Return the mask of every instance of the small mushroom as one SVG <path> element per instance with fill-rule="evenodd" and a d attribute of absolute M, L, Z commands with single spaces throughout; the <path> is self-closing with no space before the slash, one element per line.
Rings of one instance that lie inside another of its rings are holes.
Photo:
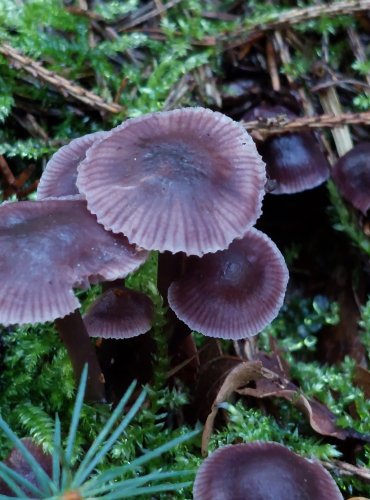
<path fill-rule="evenodd" d="M 208 457 L 200 467 L 197 473 L 193 490 L 194 500 L 340 500 L 344 500 L 335 482 L 330 475 L 319 462 L 304 458 L 294 453 L 284 446 L 273 442 L 254 442 L 247 444 L 228 445 L 217 450 Z"/>
<path fill-rule="evenodd" d="M 32 485 L 36 487 L 40 486 L 37 476 L 27 460 L 25 458 L 23 454 L 18 448 L 14 448 L 8 457 L 4 462 L 5 465 L 20 475 Z M 32 440 L 28 438 L 25 438 L 21 440 L 23 444 L 41 466 L 50 478 L 52 475 L 52 459 L 51 455 L 45 454 L 40 446 L 34 444 Z M 0 478 L 0 495 L 6 495 L 6 498 L 15 496 L 11 488 L 9 488 Z M 30 499 L 34 497 L 33 493 L 25 488 L 24 494 L 30 495 Z"/>
<path fill-rule="evenodd" d="M 101 383 L 95 379 L 100 377 L 98 363 L 78 310 L 80 304 L 73 292 L 73 288 L 82 288 L 102 280 L 113 280 L 125 276 L 139 267 L 147 259 L 147 252 L 138 250 L 135 246 L 129 244 L 126 237 L 106 231 L 87 210 L 85 201 L 76 199 L 55 199 L 31 202 L 5 203 L 0 206 L 0 245 L 2 252 L 0 259 L 0 321 L 2 325 L 32 323 L 56 320 L 56 326 L 66 345 L 77 379 L 86 361 L 89 365 L 89 376 L 86 394 L 88 399 L 94 398 L 94 376 L 97 388 Z"/>
<path fill-rule="evenodd" d="M 136 337 L 150 330 L 153 317 L 153 304 L 149 297 L 142 293 L 127 288 L 123 286 L 116 286 L 105 291 L 88 309 L 83 319 L 88 332 L 91 337 L 95 337 L 119 339 Z"/>
<path fill-rule="evenodd" d="M 41 200 L 52 197 L 61 197 L 80 194 L 76 186 L 77 170 L 78 164 L 85 158 L 86 152 L 92 145 L 100 140 L 105 136 L 105 132 L 97 132 L 82 136 L 73 140 L 68 144 L 60 148 L 51 158 L 47 164 L 41 177 L 37 190 L 37 199 Z"/>
<path fill-rule="evenodd" d="M 370 207 L 370 142 L 363 142 L 354 147 L 339 159 L 332 169 L 332 178 L 344 198 L 365 215 Z"/>
<path fill-rule="evenodd" d="M 168 293 L 169 305 L 176 315 L 192 329 L 212 337 L 218 337 L 235 340 L 252 336 L 258 333 L 275 318 L 283 302 L 288 279 L 288 271 L 283 257 L 271 239 L 259 230 L 252 228 L 240 239 L 234 240 L 228 249 L 190 260 L 183 277 L 171 284 Z"/>
<path fill-rule="evenodd" d="M 298 133 L 284 133 L 270 137 L 256 146 L 266 164 L 267 175 L 269 180 L 276 181 L 271 191 L 272 194 L 288 194 L 301 192 L 318 186 L 327 180 L 330 174 L 330 169 L 328 161 L 322 152 L 313 134 L 309 132 L 302 132 Z M 246 113 L 243 117 L 243 121 L 251 121 L 261 119 L 275 118 L 280 115 L 284 115 L 290 118 L 298 116 L 286 106 L 261 104 Z"/>
<path fill-rule="evenodd" d="M 217 112 L 201 108 L 186 108 L 167 112 L 154 113 L 126 121 L 87 150 L 85 159 L 78 166 L 77 186 L 88 202 L 88 208 L 107 229 L 126 235 L 130 241 L 145 249 L 185 253 L 189 255 L 200 255 L 226 248 L 234 238 L 240 236 L 255 223 L 260 214 L 265 182 L 265 167 L 250 136 L 237 122 Z"/>

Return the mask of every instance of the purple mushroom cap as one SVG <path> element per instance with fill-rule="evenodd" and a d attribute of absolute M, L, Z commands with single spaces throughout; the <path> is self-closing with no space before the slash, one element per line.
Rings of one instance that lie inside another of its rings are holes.
<path fill-rule="evenodd" d="M 90 336 L 92 337 L 113 338 L 118 339 L 135 337 L 144 333 L 150 330 L 153 317 L 153 304 L 149 297 L 142 293 L 127 288 L 122 286 L 116 286 L 105 291 L 89 308 L 83 318 L 85 325 Z"/>
<path fill-rule="evenodd" d="M 237 122 L 217 112 L 201 108 L 187 108 L 173 111 L 155 113 L 129 120 L 110 132 L 103 140 L 89 149 L 86 154 L 86 158 L 78 167 L 77 186 L 87 199 L 89 209 L 107 229 L 125 234 L 129 240 L 148 250 L 183 252 L 189 255 L 200 255 L 226 248 L 234 238 L 240 236 L 255 223 L 260 214 L 265 182 L 265 167 L 250 136 Z"/>
<path fill-rule="evenodd" d="M 332 173 L 333 180 L 344 198 L 365 215 L 370 207 L 370 142 L 364 142 L 357 145 L 340 158 L 337 163 L 333 166 Z"/>
<path fill-rule="evenodd" d="M 36 475 L 29 463 L 24 457 L 18 448 L 14 448 L 8 457 L 3 463 L 19 474 L 33 485 L 37 487 L 41 487 Z M 50 477 L 52 476 L 52 456 L 44 453 L 41 447 L 33 443 L 32 439 L 26 438 L 22 439 L 23 444 Z M 12 497 L 17 495 L 0 479 L 0 495 L 6 495 Z M 32 499 L 32 492 L 25 489 L 24 490 L 25 495 L 30 493 Z"/>
<path fill-rule="evenodd" d="M 85 158 L 86 152 L 92 145 L 100 140 L 105 136 L 106 132 L 98 132 L 89 134 L 73 140 L 68 144 L 60 148 L 51 158 L 47 164 L 41 177 L 37 190 L 37 199 L 41 200 L 52 197 L 61 197 L 80 194 L 76 186 L 77 172 L 77 165 Z"/>
<path fill-rule="evenodd" d="M 258 150 L 266 164 L 268 178 L 276 182 L 275 188 L 271 190 L 271 194 L 289 194 L 301 192 L 318 186 L 327 180 L 330 174 L 330 167 L 328 162 L 313 134 L 309 132 L 302 132 L 298 133 L 285 133 L 270 137 L 258 145 Z M 289 109 L 280 105 L 268 105 L 264 104 L 256 107 L 246 113 L 243 117 L 245 121 L 275 117 L 280 114 L 284 114 L 290 118 L 298 116 Z"/>
<path fill-rule="evenodd" d="M 230 445 L 218 449 L 207 458 L 199 468 L 195 481 L 193 490 L 194 500 L 344 500 L 336 484 L 330 475 L 319 462 L 301 457 L 282 445 L 271 442 L 254 442 L 247 444 Z"/>
<path fill-rule="evenodd" d="M 106 231 L 87 210 L 85 200 L 66 199 L 62 200 L 48 200 L 31 202 L 5 203 L 0 206 L 0 246 L 2 250 L 0 258 L 0 323 L 5 325 L 17 323 L 28 323 L 41 322 L 63 317 L 78 308 L 80 304 L 73 292 L 73 287 L 83 287 L 101 280 L 114 280 L 125 276 L 139 267 L 147 259 L 147 252 L 139 250 L 123 236 Z"/>
<path fill-rule="evenodd" d="M 182 278 L 172 283 L 168 292 L 169 305 L 179 318 L 191 328 L 208 336 L 230 339 L 239 339 L 256 335 L 275 318 L 283 302 L 288 279 L 288 270 L 282 255 L 271 239 L 259 230 L 252 228 L 240 239 L 234 240 L 228 249 L 198 258 L 189 263 Z"/>

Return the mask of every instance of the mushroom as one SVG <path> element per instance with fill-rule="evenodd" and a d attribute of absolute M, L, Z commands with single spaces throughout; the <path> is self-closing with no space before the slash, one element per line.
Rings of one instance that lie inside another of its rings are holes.
<path fill-rule="evenodd" d="M 32 323 L 56 320 L 56 326 L 66 346 L 72 362 L 76 378 L 79 377 L 85 362 L 89 363 L 89 378 L 87 388 L 87 399 L 102 399 L 103 389 L 101 373 L 96 356 L 78 310 L 80 304 L 73 292 L 73 287 L 82 288 L 102 280 L 113 280 L 125 276 L 139 267 L 146 259 L 147 253 L 128 243 L 127 238 L 106 231 L 87 210 L 85 201 L 76 199 L 55 199 L 31 202 L 5 203 L 0 206 L 0 245 L 2 249 L 0 260 L 0 321 L 2 325 Z"/>
<path fill-rule="evenodd" d="M 202 464 L 197 473 L 193 490 L 194 500 L 337 500 L 344 500 L 335 482 L 330 475 L 319 462 L 301 457 L 284 446 L 276 442 L 258 442 L 225 446 L 212 453 Z"/>
<path fill-rule="evenodd" d="M 354 147 L 339 159 L 332 169 L 332 178 L 344 198 L 365 215 L 370 207 L 370 142 L 363 142 Z"/>
<path fill-rule="evenodd" d="M 176 315 L 192 329 L 212 337 L 218 337 L 235 340 L 252 336 L 258 333 L 275 318 L 283 302 L 288 279 L 288 271 L 283 257 L 271 239 L 259 230 L 252 228 L 240 239 L 234 240 L 228 249 L 189 260 L 184 276 L 170 285 L 168 293 L 169 305 Z"/>
<path fill-rule="evenodd" d="M 288 194 L 301 192 L 318 186 L 327 180 L 330 174 L 330 169 L 328 161 L 322 152 L 313 134 L 309 132 L 302 132 L 298 133 L 284 133 L 270 137 L 257 145 L 258 150 L 266 163 L 267 175 L 270 180 L 275 181 L 275 185 L 271 190 L 271 194 Z M 298 116 L 285 106 L 277 105 L 260 104 L 247 112 L 243 117 L 244 122 L 263 119 L 275 118 L 280 115 L 284 115 L 290 118 Z"/>
<path fill-rule="evenodd" d="M 255 223 L 260 214 L 265 182 L 265 168 L 252 140 L 243 127 L 224 115 L 204 108 L 187 108 L 166 112 L 159 112 L 128 120 L 110 132 L 100 141 L 87 150 L 85 159 L 78 165 L 77 189 L 87 198 L 88 208 L 107 229 L 126 235 L 130 241 L 145 249 L 185 253 L 189 255 L 200 255 L 226 248 L 234 238 L 240 236 Z"/>
<path fill-rule="evenodd" d="M 92 303 L 83 317 L 84 322 L 88 332 L 91 337 L 111 338 L 115 339 L 130 338 L 138 336 L 150 330 L 153 317 L 153 304 L 149 297 L 142 293 L 127 288 L 123 286 L 116 286 L 107 290 Z"/>
<path fill-rule="evenodd" d="M 41 177 L 37 190 L 37 199 L 41 200 L 52 197 L 61 197 L 80 194 L 76 186 L 77 170 L 78 164 L 85 158 L 86 152 L 92 145 L 100 140 L 105 136 L 105 132 L 97 132 L 82 136 L 73 140 L 68 144 L 60 148 L 51 158 L 47 164 Z"/>
<path fill-rule="evenodd" d="M 22 452 L 18 447 L 14 447 L 7 459 L 4 461 L 4 465 L 22 476 L 31 486 L 38 488 L 40 486 L 38 477 L 28 461 Z M 52 456 L 44 453 L 41 447 L 33 443 L 32 439 L 25 438 L 20 441 L 26 449 L 35 459 L 49 477 L 52 477 Z M 0 495 L 6 495 L 5 499 L 15 496 L 13 491 L 0 478 Z M 34 492 L 29 489 L 25 488 L 24 494 L 30 495 L 30 499 L 34 497 Z"/>

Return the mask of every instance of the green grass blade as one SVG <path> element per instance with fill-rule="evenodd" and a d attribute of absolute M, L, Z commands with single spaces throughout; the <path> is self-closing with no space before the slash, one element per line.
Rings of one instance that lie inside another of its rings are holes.
<path fill-rule="evenodd" d="M 67 445 L 64 459 L 68 466 L 70 466 L 71 459 L 73 450 L 79 421 L 84 397 L 87 379 L 88 369 L 87 364 L 85 364 L 81 376 L 78 390 L 74 406 L 68 437 L 67 441 Z"/>
<path fill-rule="evenodd" d="M 24 477 L 22 475 L 5 464 L 0 462 L 0 478 L 4 480 L 9 487 L 12 487 L 8 483 L 7 477 L 10 477 L 11 480 L 16 482 L 18 487 L 22 487 L 26 488 L 36 495 L 41 495 L 41 490 Z M 23 490 L 21 490 L 21 494 L 25 494 Z M 19 492 L 15 492 L 18 494 L 19 496 Z"/>
<path fill-rule="evenodd" d="M 194 470 L 186 470 L 182 471 L 168 471 L 163 472 L 157 471 L 141 476 L 112 483 L 110 482 L 99 487 L 99 476 L 97 476 L 97 485 L 91 484 L 86 484 L 79 490 L 83 495 L 89 497 L 94 497 L 109 492 L 113 493 L 119 489 L 123 488 L 136 487 L 141 486 L 150 481 L 161 481 L 165 479 L 175 478 L 190 474 L 194 474 Z"/>
<path fill-rule="evenodd" d="M 196 430 L 186 434 L 178 437 L 151 451 L 145 453 L 128 464 L 110 469 L 99 474 L 99 479 L 102 483 L 113 480 L 128 471 L 134 470 L 139 466 L 157 457 L 184 442 L 191 439 L 195 436 L 199 434 L 200 430 Z"/>
<path fill-rule="evenodd" d="M 82 484 L 86 480 L 90 473 L 94 470 L 95 466 L 99 463 L 116 441 L 119 436 L 131 421 L 144 401 L 146 397 L 146 390 L 142 391 L 129 411 L 116 429 L 107 440 L 99 451 L 91 461 L 90 463 L 85 466 L 78 476 L 77 479 L 73 482 L 73 486 L 76 487 L 75 483 Z"/>
<path fill-rule="evenodd" d="M 127 470 L 131 470 L 136 468 L 141 465 L 157 457 L 184 442 L 191 439 L 195 436 L 199 434 L 200 430 L 196 430 L 187 434 L 180 436 L 176 438 L 153 450 L 146 452 L 141 456 L 137 458 L 125 466 Z"/>
<path fill-rule="evenodd" d="M 61 426 L 60 421 L 58 415 L 56 415 L 55 420 L 55 424 L 53 444 L 54 445 L 52 459 L 52 478 L 55 485 L 59 486 L 60 479 L 60 475 L 61 457 L 60 455 L 62 446 L 61 439 Z"/>
<path fill-rule="evenodd" d="M 22 442 L 11 429 L 5 421 L 0 416 L 0 428 L 17 449 L 20 451 L 24 458 L 28 463 L 35 474 L 41 488 L 45 493 L 50 492 L 55 492 L 56 488 L 51 479 L 35 458 L 26 447 Z"/>
<path fill-rule="evenodd" d="M 177 490 L 181 488 L 187 487 L 192 485 L 192 480 L 187 482 L 177 483 L 171 483 L 151 486 L 139 488 L 135 488 L 129 489 L 114 493 L 106 495 L 100 498 L 106 500 L 120 500 L 126 498 L 130 498 L 141 495 L 153 494 L 163 492 Z"/>
<path fill-rule="evenodd" d="M 95 457 L 101 444 L 105 441 L 104 440 L 120 416 L 125 406 L 132 394 L 136 385 L 135 380 L 129 387 L 122 398 L 109 419 L 87 452 L 85 456 L 81 462 L 75 475 L 72 485 L 73 488 L 78 488 L 81 483 L 80 478 L 83 473 L 84 469 L 88 466 L 88 462 Z"/>

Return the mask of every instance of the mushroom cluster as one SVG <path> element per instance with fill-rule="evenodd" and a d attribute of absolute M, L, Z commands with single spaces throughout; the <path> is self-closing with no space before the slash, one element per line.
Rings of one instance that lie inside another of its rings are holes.
<path fill-rule="evenodd" d="M 165 112 L 159 112 L 128 120 L 110 131 L 91 134 L 74 140 L 55 154 L 48 164 L 41 179 L 37 195 L 38 201 L 3 204 L 0 208 L 0 243 L 3 250 L 0 265 L 0 323 L 7 324 L 53 320 L 75 314 L 79 304 L 71 289 L 100 281 L 123 278 L 145 261 L 149 250 L 160 251 L 158 283 L 165 283 L 160 290 L 176 315 L 190 327 L 207 335 L 235 339 L 255 335 L 275 317 L 282 304 L 288 279 L 288 272 L 283 258 L 276 246 L 268 237 L 253 227 L 260 215 L 266 182 L 265 166 L 251 138 L 241 125 L 221 113 L 201 108 L 188 108 Z M 151 304 L 144 298 L 122 287 L 107 292 L 86 316 L 86 324 L 100 336 L 116 337 L 139 335 L 150 328 Z M 58 319 L 58 329 L 71 343 L 82 325 Z M 78 347 L 76 374 L 80 373 L 85 356 Z M 25 265 L 14 267 L 14 255 Z M 111 325 L 102 325 L 108 316 L 112 317 Z"/>

